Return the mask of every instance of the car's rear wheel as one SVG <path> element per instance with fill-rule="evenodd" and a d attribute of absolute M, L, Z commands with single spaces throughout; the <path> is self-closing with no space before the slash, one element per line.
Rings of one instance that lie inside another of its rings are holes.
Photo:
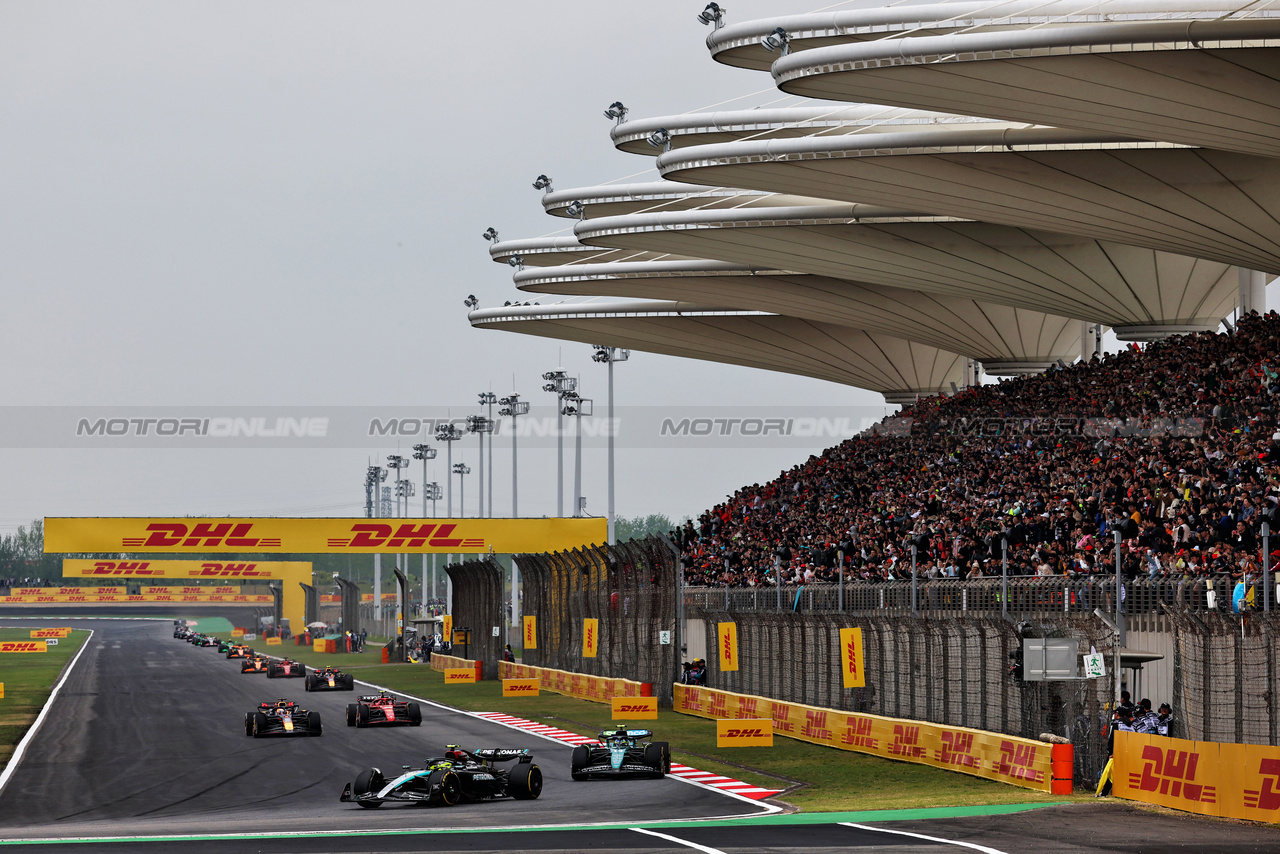
<path fill-rule="evenodd" d="M 352 794 L 357 797 L 363 794 L 378 791 L 385 785 L 385 779 L 374 769 L 369 769 L 356 776 L 352 789 Z M 381 802 L 362 802 L 358 801 L 359 805 L 366 808 L 376 808 L 380 806 Z"/>
<path fill-rule="evenodd" d="M 275 664 L 270 664 L 267 668 L 267 678 L 276 678 L 278 674 L 278 669 Z"/>
<path fill-rule="evenodd" d="M 571 776 L 573 780 L 578 781 L 587 780 L 589 775 L 581 772 L 581 769 L 587 766 L 590 760 L 590 748 L 580 745 L 575 747 L 572 754 L 571 767 Z"/>
<path fill-rule="evenodd" d="M 356 726 L 357 720 L 357 708 L 356 704 L 347 704 L 346 719 L 348 726 Z"/>
<path fill-rule="evenodd" d="M 309 692 L 313 690 L 313 683 L 314 677 L 309 675 L 304 678 L 304 690 Z"/>
<path fill-rule="evenodd" d="M 654 776 L 661 777 L 669 772 L 670 764 L 667 742 L 654 742 L 645 746 L 644 755 L 644 764 L 655 769 Z"/>
<path fill-rule="evenodd" d="M 428 779 L 429 789 L 436 793 L 435 800 L 447 806 L 453 806 L 461 800 L 462 792 L 460 779 L 453 771 L 445 769 L 439 769 L 431 773 Z"/>
<path fill-rule="evenodd" d="M 252 734 L 255 738 L 264 735 L 267 729 L 267 716 L 261 712 L 257 712 L 253 714 Z"/>
<path fill-rule="evenodd" d="M 246 713 L 245 718 L 245 732 L 246 736 L 253 736 L 253 713 Z"/>
<path fill-rule="evenodd" d="M 520 800 L 530 800 L 538 798 L 542 790 L 543 782 L 542 773 L 536 764 L 528 763 L 523 763 L 515 766 L 510 773 L 507 791 L 514 798 Z"/>
<path fill-rule="evenodd" d="M 313 736 L 320 736 L 322 733 L 321 713 L 312 711 L 308 713 L 307 724 L 309 734 Z"/>
<path fill-rule="evenodd" d="M 357 707 L 357 719 L 356 726 L 359 727 L 367 726 L 369 723 L 369 706 L 360 703 Z"/>
<path fill-rule="evenodd" d="M 350 674 L 345 674 L 342 679 L 341 683 L 340 683 L 345 690 L 354 690 L 354 677 Z"/>
<path fill-rule="evenodd" d="M 419 704 L 415 703 L 409 703 L 407 709 L 409 722 L 411 726 L 420 726 L 422 721 L 422 716 Z"/>

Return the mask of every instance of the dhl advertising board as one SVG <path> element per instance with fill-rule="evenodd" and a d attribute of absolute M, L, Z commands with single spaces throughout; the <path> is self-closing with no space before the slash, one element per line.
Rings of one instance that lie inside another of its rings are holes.
<path fill-rule="evenodd" d="M 865 714 L 848 713 L 695 686 L 676 684 L 673 705 L 677 712 L 715 719 L 771 719 L 773 734 L 837 748 L 947 769 L 1045 792 L 1051 791 L 1051 744 L 982 731 Z"/>
<path fill-rule="evenodd" d="M 1273 823 L 1280 823 L 1280 747 L 1192 741 L 1139 733 L 1117 732 L 1115 742 L 1113 780 L 1114 796 L 1205 815 Z"/>
<path fill-rule="evenodd" d="M 68 577 L 113 579 L 111 580 L 173 578 L 191 581 L 212 581 L 241 580 L 265 582 L 272 579 L 287 578 L 290 573 L 305 573 L 309 579 L 312 566 L 311 562 L 291 561 L 230 562 L 188 560 L 117 560 L 63 559 L 63 576 Z M 198 594 L 213 593 L 237 594 L 241 591 L 237 585 L 213 586 L 182 586 L 176 585 L 145 586 L 141 592 L 159 594 Z M 125 588 L 114 588 L 115 592 L 126 593 Z"/>
<path fill-rule="evenodd" d="M 656 720 L 658 716 L 657 697 L 640 697 L 614 696 L 611 700 L 611 712 L 612 720 Z"/>
<path fill-rule="evenodd" d="M 381 521 L 364 518 L 85 518 L 51 517 L 44 520 L 46 553 L 259 553 L 305 554 L 328 553 L 540 553 L 565 550 L 606 541 L 607 533 L 605 518 L 483 519 L 433 519 L 429 521 Z"/>
<path fill-rule="evenodd" d="M 29 637 L 33 639 L 51 638 L 55 638 L 59 639 L 68 637 L 73 629 L 67 628 L 42 628 L 40 629 L 31 629 Z"/>
<path fill-rule="evenodd" d="M 230 595 L 210 594 L 188 595 L 152 594 L 72 595 L 58 595 L 0 596 L 0 604 L 86 603 L 90 604 L 113 603 L 139 603 L 172 602 L 211 604 L 271 604 L 274 598 L 268 594 L 246 594 Z"/>
<path fill-rule="evenodd" d="M 31 640 L 29 641 L 0 641 L 0 653 L 43 653 L 47 652 L 47 640 Z"/>
<path fill-rule="evenodd" d="M 508 678 L 502 680 L 503 688 L 503 697 L 519 697 L 538 696 L 540 692 L 539 680 L 533 678 Z"/>
<path fill-rule="evenodd" d="M 474 675 L 473 681 L 479 681 L 483 678 L 482 671 L 482 662 L 438 653 L 431 653 L 430 665 L 432 669 L 446 674 L 446 682 L 458 681 L 457 677 L 450 679 L 447 674 L 451 670 L 469 669 Z"/>
<path fill-rule="evenodd" d="M 615 697 L 641 697 L 645 687 L 642 683 L 627 679 L 599 677 L 503 661 L 499 663 L 499 677 L 505 679 L 536 679 L 541 689 L 586 700 L 603 703 L 611 703 Z"/>

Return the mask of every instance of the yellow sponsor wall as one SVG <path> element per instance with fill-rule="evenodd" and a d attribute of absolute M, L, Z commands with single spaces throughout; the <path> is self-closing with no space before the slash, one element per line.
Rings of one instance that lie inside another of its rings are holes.
<path fill-rule="evenodd" d="M 1204 815 L 1280 824 L 1280 747 L 1192 741 L 1138 733 L 1116 732 L 1112 790 L 1115 796 Z"/>
<path fill-rule="evenodd" d="M 596 618 L 584 618 L 583 623 L 583 648 L 582 653 L 584 658 L 594 658 L 597 656 L 599 637 L 598 639 L 599 625 L 599 620 Z"/>
<path fill-rule="evenodd" d="M 499 677 L 505 679 L 517 679 L 530 678 L 537 679 L 543 690 L 601 703 L 611 703 L 614 697 L 640 697 L 643 691 L 642 683 L 628 679 L 598 677 L 504 661 L 499 663 Z"/>
<path fill-rule="evenodd" d="M 462 669 L 464 668 L 472 670 L 476 676 L 475 681 L 480 681 L 483 677 L 481 661 L 467 659 L 460 657 L 432 652 L 430 662 L 431 669 L 444 673 L 450 670 Z"/>
<path fill-rule="evenodd" d="M 537 649 L 536 616 L 530 615 L 523 616 L 523 648 L 527 650 L 532 650 Z"/>
<path fill-rule="evenodd" d="M 100 604 L 105 603 L 144 603 L 167 602 L 213 604 L 273 604 L 273 597 L 268 594 L 240 594 L 234 595 L 212 594 L 188 595 L 173 594 L 97 595 L 92 594 L 82 595 L 20 595 L 0 596 L 0 604 L 80 603 Z"/>
<path fill-rule="evenodd" d="M 676 684 L 673 706 L 677 712 L 714 719 L 771 719 L 774 734 L 822 745 L 942 768 L 1046 792 L 1051 790 L 1051 744 L 978 730 L 866 714 L 848 713 L 695 686 Z"/>
<path fill-rule="evenodd" d="M 294 554 L 339 553 L 547 553 L 604 542 L 607 536 L 607 520 L 601 518 L 375 520 L 366 518 L 81 518 L 51 517 L 44 520 L 44 548 L 46 553 L 271 553 Z"/>

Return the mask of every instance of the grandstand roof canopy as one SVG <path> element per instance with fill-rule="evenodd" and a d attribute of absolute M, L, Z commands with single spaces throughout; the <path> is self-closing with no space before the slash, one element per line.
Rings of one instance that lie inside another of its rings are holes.
<path fill-rule="evenodd" d="M 1126 243 L 1271 272 L 1280 272 L 1280 159 L 1163 144 L 1128 142 L 1088 132 L 1037 127 L 1021 129 L 911 132 L 740 142 L 675 149 L 658 157 L 661 174 L 683 182 L 833 198 L 845 202 L 878 205 Z"/>
<path fill-rule="evenodd" d="M 519 289 L 540 293 L 668 300 L 732 306 L 885 333 L 959 353 L 981 361 L 987 373 L 1006 375 L 1039 372 L 1060 359 L 1072 362 L 1081 352 L 1081 321 L 966 299 L 803 274 L 755 269 L 747 266 L 706 260 L 590 264 L 530 269 L 516 273 L 514 279 Z"/>
<path fill-rule="evenodd" d="M 665 254 L 584 245 L 573 235 L 495 241 L 489 246 L 490 258 L 499 263 L 509 263 L 514 259 L 518 259 L 519 264 L 527 267 L 546 266 L 559 266 L 582 262 L 614 262 L 671 259 Z"/>
<path fill-rule="evenodd" d="M 678 210 L 698 208 L 770 206 L 780 204 L 815 204 L 826 200 L 793 197 L 785 194 L 780 201 L 777 193 L 683 184 L 672 181 L 650 182 L 626 184 L 607 184 L 574 188 L 546 193 L 542 198 L 543 210 L 554 217 L 576 218 L 569 209 L 576 201 L 583 204 L 586 217 L 612 216 L 648 210 Z"/>
<path fill-rule="evenodd" d="M 718 309 L 676 302 L 628 301 L 595 301 L 536 306 L 514 306 L 477 310 L 468 315 L 473 326 L 677 356 L 740 365 L 807 376 L 881 392 L 892 403 L 909 402 L 922 394 L 940 394 L 964 383 L 965 359 L 958 355 L 881 333 L 871 333 L 842 326 L 757 312 Z"/>
<path fill-rule="evenodd" d="M 1230 265 L 1091 238 L 964 220 L 919 216 L 883 207 L 835 205 L 652 213 L 584 220 L 574 230 L 583 243 L 729 262 L 767 270 L 779 270 L 981 301 L 1111 325 L 1129 341 L 1215 328 L 1235 303 L 1238 281 Z M 1018 335 L 1026 341 L 1037 335 Z"/>

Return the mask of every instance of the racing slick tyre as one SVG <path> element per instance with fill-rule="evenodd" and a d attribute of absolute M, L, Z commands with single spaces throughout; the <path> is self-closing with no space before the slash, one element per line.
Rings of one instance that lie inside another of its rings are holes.
<path fill-rule="evenodd" d="M 447 806 L 453 806 L 461 800 L 462 794 L 460 779 L 453 771 L 446 769 L 437 769 L 431 773 L 428 779 L 429 790 L 436 792 L 436 801 Z"/>
<path fill-rule="evenodd" d="M 646 745 L 644 755 L 644 764 L 656 768 L 654 777 L 661 777 L 670 771 L 670 763 L 668 743 L 662 742 L 654 742 Z"/>
<path fill-rule="evenodd" d="M 357 797 L 362 794 L 377 791 L 387 784 L 382 775 L 373 769 L 369 769 L 356 776 L 352 788 L 352 794 Z M 358 802 L 360 806 L 366 808 L 376 808 L 380 806 L 379 802 Z"/>
<path fill-rule="evenodd" d="M 362 727 L 369 725 L 369 707 L 362 704 L 357 704 L 357 712 L 356 727 Z"/>
<path fill-rule="evenodd" d="M 351 727 L 356 726 L 357 722 L 357 705 L 353 703 L 347 705 L 346 714 L 346 721 L 348 726 Z"/>
<path fill-rule="evenodd" d="M 588 747 L 580 745 L 575 747 L 572 754 L 571 767 L 571 776 L 573 780 L 578 781 L 587 780 L 589 775 L 582 773 L 580 769 L 584 768 L 588 764 L 590 756 L 590 751 Z"/>
<path fill-rule="evenodd" d="M 420 726 L 422 721 L 422 716 L 419 704 L 415 703 L 409 703 L 407 708 L 409 721 L 411 726 Z"/>
<path fill-rule="evenodd" d="M 267 729 L 267 720 L 266 715 L 261 712 L 257 712 L 253 714 L 252 730 L 252 734 L 255 738 L 265 734 Z"/>
<path fill-rule="evenodd" d="M 319 712 L 312 711 L 308 713 L 307 724 L 308 731 L 311 736 L 322 736 L 322 727 L 321 716 Z"/>
<path fill-rule="evenodd" d="M 536 764 L 528 763 L 517 764 L 510 772 L 507 790 L 512 797 L 518 800 L 530 800 L 538 798 L 541 792 L 543 784 L 542 772 Z"/>
<path fill-rule="evenodd" d="M 354 677 L 350 674 L 345 674 L 339 684 L 343 690 L 354 690 Z"/>
<path fill-rule="evenodd" d="M 273 663 L 268 665 L 267 670 L 267 678 L 276 678 L 279 674 L 279 668 Z"/>
<path fill-rule="evenodd" d="M 313 681 L 315 677 L 309 674 L 304 678 L 304 690 L 309 692 L 313 690 Z"/>
<path fill-rule="evenodd" d="M 246 713 L 245 718 L 245 732 L 246 736 L 253 736 L 253 713 Z"/>

